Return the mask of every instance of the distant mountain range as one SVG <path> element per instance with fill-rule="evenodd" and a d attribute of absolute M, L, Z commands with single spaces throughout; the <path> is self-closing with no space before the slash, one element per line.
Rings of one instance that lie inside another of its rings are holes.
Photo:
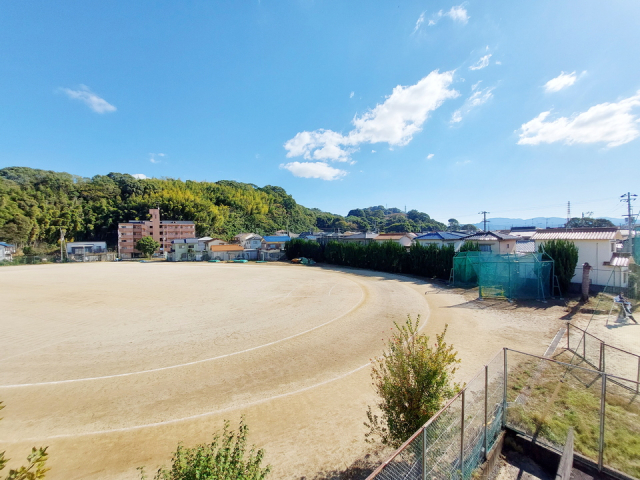
<path fill-rule="evenodd" d="M 556 217 L 537 217 L 528 219 L 514 218 L 499 218 L 488 218 L 487 227 L 488 230 L 510 229 L 512 227 L 533 226 L 539 228 L 555 228 L 564 226 L 567 222 L 566 218 Z M 604 218 L 610 221 L 616 226 L 625 225 L 624 219 L 608 217 L 598 217 L 600 218 Z M 480 222 L 473 224 L 480 229 L 483 229 L 483 222 Z"/>

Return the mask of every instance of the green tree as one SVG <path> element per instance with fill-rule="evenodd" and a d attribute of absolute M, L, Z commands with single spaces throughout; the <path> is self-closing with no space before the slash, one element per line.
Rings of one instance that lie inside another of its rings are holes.
<path fill-rule="evenodd" d="M 161 467 L 153 478 L 156 480 L 262 480 L 267 477 L 271 469 L 270 464 L 262 468 L 261 464 L 265 453 L 263 449 L 256 450 L 253 445 L 247 453 L 247 440 L 248 428 L 242 418 L 237 432 L 229 429 L 229 422 L 225 420 L 223 434 L 215 434 L 210 444 L 200 444 L 190 448 L 179 445 L 172 458 L 172 464 L 170 468 Z M 143 467 L 140 467 L 141 479 L 147 479 Z"/>
<path fill-rule="evenodd" d="M 142 238 L 136 242 L 136 249 L 143 253 L 146 257 L 150 257 L 160 247 L 160 243 L 156 241 L 150 236 L 147 236 Z"/>
<path fill-rule="evenodd" d="M 461 252 L 470 251 L 480 251 L 480 248 L 478 242 L 466 241 L 461 246 L 459 251 Z"/>
<path fill-rule="evenodd" d="M 460 225 L 458 220 L 454 218 L 450 218 L 448 221 L 448 229 L 453 231 L 458 230 L 460 229 Z"/>
<path fill-rule="evenodd" d="M 429 337 L 419 333 L 420 316 L 414 322 L 409 315 L 404 325 L 395 324 L 396 329 L 387 345 L 387 349 L 382 356 L 374 360 L 371 374 L 374 387 L 381 400 L 376 405 L 381 412 L 381 416 L 375 415 L 370 405 L 367 411 L 368 422 L 364 424 L 370 430 L 365 436 L 371 443 L 375 437 L 380 437 L 384 445 L 398 446 L 405 441 L 442 407 L 445 401 L 453 397 L 460 389 L 459 385 L 451 381 L 459 363 L 457 353 L 452 346 L 445 343 L 446 325 L 443 332 L 436 336 L 437 340 L 434 346 L 429 346 Z"/>
<path fill-rule="evenodd" d="M 11 469 L 5 479 L 6 480 L 39 480 L 45 478 L 45 474 L 49 469 L 45 466 L 48 455 L 46 451 L 48 447 L 36 449 L 34 446 L 30 455 L 27 456 L 27 466 L 23 466 L 17 469 Z M 4 469 L 9 459 L 5 458 L 5 452 L 0 452 L 0 470 Z M 0 403 L 0 411 L 4 408 L 1 401 Z"/>
<path fill-rule="evenodd" d="M 541 253 L 546 253 L 554 262 L 555 275 L 557 276 L 561 292 L 564 294 L 568 291 L 571 280 L 575 274 L 575 270 L 578 260 L 578 248 L 573 242 L 566 240 L 550 240 L 539 246 L 537 250 Z"/>

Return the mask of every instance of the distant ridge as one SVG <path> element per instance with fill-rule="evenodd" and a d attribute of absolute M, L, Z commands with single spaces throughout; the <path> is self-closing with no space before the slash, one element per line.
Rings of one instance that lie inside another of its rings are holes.
<path fill-rule="evenodd" d="M 533 226 L 539 228 L 556 228 L 564 226 L 566 223 L 566 218 L 556 217 L 537 217 L 528 219 L 514 218 L 507 218 L 497 217 L 488 219 L 488 223 L 487 228 L 490 230 L 510 229 L 512 227 Z M 616 226 L 625 225 L 625 221 L 621 218 L 603 217 L 597 217 L 606 219 L 610 221 Z M 474 225 L 480 229 L 483 229 L 483 222 L 479 222 Z"/>

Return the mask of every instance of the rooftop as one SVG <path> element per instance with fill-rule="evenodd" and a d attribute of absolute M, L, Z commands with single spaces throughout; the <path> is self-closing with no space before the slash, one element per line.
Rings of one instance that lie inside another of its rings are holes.
<path fill-rule="evenodd" d="M 558 239 L 569 240 L 614 240 L 623 238 L 617 228 L 576 228 L 574 229 L 549 229 L 539 230 L 535 232 L 531 239 L 539 241 L 544 240 L 554 240 Z"/>
<path fill-rule="evenodd" d="M 470 236 L 465 239 L 471 241 L 484 241 L 507 240 L 517 240 L 521 238 L 519 237 L 506 234 L 494 231 L 487 232 L 481 232 Z"/>
<path fill-rule="evenodd" d="M 429 232 L 419 236 L 415 240 L 459 240 L 469 236 L 466 234 L 454 232 Z"/>
<path fill-rule="evenodd" d="M 265 242 L 286 242 L 291 240 L 292 239 L 288 236 L 264 236 L 263 238 Z"/>

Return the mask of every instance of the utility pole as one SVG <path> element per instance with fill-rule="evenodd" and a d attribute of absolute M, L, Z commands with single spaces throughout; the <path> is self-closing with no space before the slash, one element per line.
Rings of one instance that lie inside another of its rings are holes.
<path fill-rule="evenodd" d="M 568 201 L 567 210 L 567 224 L 564 226 L 567 227 L 571 219 L 570 206 L 570 201 Z"/>
<path fill-rule="evenodd" d="M 632 232 L 633 216 L 631 212 L 631 202 L 636 200 L 637 196 L 636 194 L 632 194 L 629 192 L 626 194 L 621 195 L 621 202 L 626 202 L 628 205 L 628 214 L 622 217 L 627 217 L 628 223 L 628 252 L 633 253 L 633 234 Z"/>
<path fill-rule="evenodd" d="M 478 213 L 483 215 L 483 225 L 484 223 L 483 231 L 485 232 L 487 231 L 486 226 L 487 222 L 486 215 L 491 212 L 484 211 L 482 211 Z"/>
<path fill-rule="evenodd" d="M 66 230 L 61 228 L 60 229 L 60 248 L 61 260 L 60 258 L 61 264 L 64 260 L 64 255 L 63 257 L 64 247 L 64 240 L 66 232 Z"/>

